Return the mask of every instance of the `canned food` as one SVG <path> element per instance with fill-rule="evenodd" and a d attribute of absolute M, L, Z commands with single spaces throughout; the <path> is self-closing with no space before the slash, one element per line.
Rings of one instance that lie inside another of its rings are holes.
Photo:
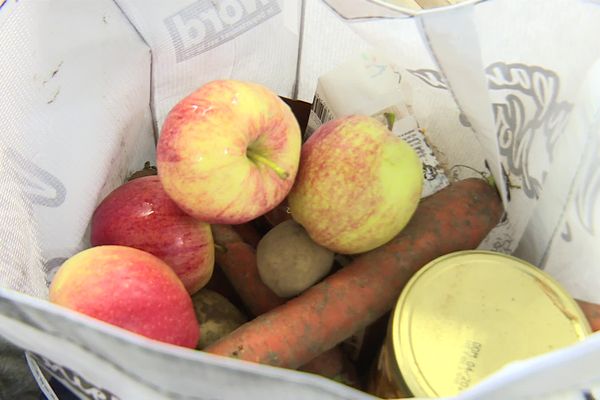
<path fill-rule="evenodd" d="M 487 251 L 463 251 L 441 257 L 424 266 L 406 285 L 390 318 L 387 336 L 369 381 L 369 391 L 382 398 L 452 396 L 473 385 L 510 362 L 525 359 L 567 346 L 583 339 L 591 333 L 590 326 L 578 305 L 556 281 L 543 271 L 524 261 L 511 256 Z"/>

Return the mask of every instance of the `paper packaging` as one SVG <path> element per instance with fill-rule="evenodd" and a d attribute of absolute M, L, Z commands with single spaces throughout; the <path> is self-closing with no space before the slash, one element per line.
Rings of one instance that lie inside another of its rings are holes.
<path fill-rule="evenodd" d="M 437 159 L 432 148 L 426 141 L 423 131 L 419 126 L 403 96 L 400 68 L 374 50 L 365 51 L 345 62 L 336 68 L 319 77 L 305 136 L 305 140 L 321 125 L 333 119 L 354 114 L 368 115 L 391 127 L 393 133 L 411 145 L 423 163 L 424 181 L 422 197 L 426 197 L 448 185 L 446 174 Z"/>
<path fill-rule="evenodd" d="M 403 101 L 424 132 L 442 166 L 466 164 L 483 171 L 487 160 L 507 204 L 508 218 L 483 246 L 515 254 L 551 272 L 575 297 L 599 303 L 600 251 L 598 244 L 600 193 L 598 182 L 600 78 L 600 48 L 589 43 L 598 33 L 599 1 L 539 0 L 468 0 L 458 5 L 423 12 L 408 18 L 406 12 L 386 6 L 386 1 L 252 0 L 145 2 L 138 0 L 98 0 L 93 2 L 0 0 L 0 28 L 4 47 L 0 59 L 0 181 L 2 185 L 0 208 L 0 336 L 29 351 L 29 360 L 49 398 L 53 398 L 36 366 L 72 387 L 81 398 L 128 399 L 265 399 L 366 399 L 370 396 L 319 377 L 221 358 L 157 343 L 52 305 L 45 300 L 45 274 L 85 245 L 90 215 L 99 199 L 147 160 L 153 161 L 154 138 L 170 105 L 199 85 L 215 77 L 253 80 L 268 85 L 283 96 L 311 101 L 318 77 L 371 45 L 401 68 Z M 457 397 L 461 399 L 576 399 L 600 397 L 600 336 L 594 335 L 576 346 L 513 364 Z"/>
<path fill-rule="evenodd" d="M 337 67 L 319 77 L 304 139 L 308 139 L 322 124 L 334 119 L 354 114 L 370 115 L 389 127 L 391 123 L 393 133 L 407 142 L 419 156 L 423 164 L 424 183 L 422 197 L 427 197 L 449 184 L 446 174 L 434 154 L 415 118 L 410 112 L 403 93 L 401 69 L 384 56 L 372 49 L 363 52 L 342 63 Z M 366 331 L 361 330 L 348 339 L 344 344 L 351 358 L 357 362 L 361 354 Z"/>

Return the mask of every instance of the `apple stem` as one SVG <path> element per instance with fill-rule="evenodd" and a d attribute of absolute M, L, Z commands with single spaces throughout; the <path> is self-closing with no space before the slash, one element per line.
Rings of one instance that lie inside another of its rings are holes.
<path fill-rule="evenodd" d="M 384 115 L 386 119 L 388 130 L 392 131 L 395 121 L 396 117 L 395 113 L 389 112 L 385 112 Z"/>
<path fill-rule="evenodd" d="M 289 173 L 283 168 L 267 158 L 257 153 L 248 148 L 246 153 L 249 159 L 250 159 L 256 163 L 260 163 L 265 165 L 270 168 L 282 179 L 286 179 L 289 177 Z"/>

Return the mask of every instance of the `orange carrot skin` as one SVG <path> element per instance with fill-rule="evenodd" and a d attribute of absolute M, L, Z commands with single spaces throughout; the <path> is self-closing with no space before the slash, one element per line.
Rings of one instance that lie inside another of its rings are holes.
<path fill-rule="evenodd" d="M 600 331 L 600 305 L 598 304 L 587 302 L 580 300 L 576 300 L 581 309 L 586 317 L 590 325 L 593 332 Z"/>
<path fill-rule="evenodd" d="M 216 260 L 246 307 L 256 316 L 271 310 L 284 303 L 285 299 L 280 298 L 262 282 L 258 273 L 255 250 L 245 242 L 244 238 L 236 228 L 239 226 L 219 225 L 212 225 L 215 242 L 224 247 L 226 252 L 216 251 Z M 319 355 L 302 367 L 303 371 L 314 373 L 331 378 L 338 376 L 346 370 L 350 370 L 350 366 L 344 363 L 345 356 L 339 347 L 335 347 L 330 350 Z M 253 229 L 250 225 L 249 229 Z"/>
<path fill-rule="evenodd" d="M 216 244 L 222 246 L 224 250 L 216 250 L 215 255 L 216 261 L 248 309 L 254 316 L 258 316 L 284 303 L 285 299 L 279 297 L 264 284 L 259 275 L 256 260 L 256 251 L 252 246 L 244 242 L 238 233 L 229 225 L 212 225 L 212 230 L 214 238 Z"/>
<path fill-rule="evenodd" d="M 355 332 L 367 326 L 393 307 L 404 285 L 417 270 L 435 258 L 456 251 L 476 248 L 486 235 L 499 221 L 504 210 L 495 189 L 481 179 L 468 179 L 454 184 L 422 201 L 407 227 L 396 237 L 386 244 L 358 257 L 349 265 L 327 278 L 298 297 L 247 323 L 205 350 L 211 353 L 279 367 L 296 368 L 343 341 Z"/>

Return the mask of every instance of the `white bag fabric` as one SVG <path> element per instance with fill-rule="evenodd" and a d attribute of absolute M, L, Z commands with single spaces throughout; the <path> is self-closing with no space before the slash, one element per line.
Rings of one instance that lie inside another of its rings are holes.
<path fill-rule="evenodd" d="M 155 342 L 47 303 L 47 282 L 64 259 L 87 247 L 90 215 L 100 200 L 147 160 L 154 161 L 155 138 L 170 107 L 193 89 L 215 78 L 245 79 L 265 84 L 283 96 L 312 101 L 318 77 L 347 59 L 374 45 L 398 66 L 404 97 L 447 167 L 462 164 L 481 170 L 490 169 L 503 195 L 508 217 L 481 246 L 518 255 L 551 273 L 578 299 L 600 303 L 600 207 L 600 48 L 594 43 L 600 32 L 600 3 L 589 0 L 468 1 L 459 5 L 410 15 L 377 1 L 265 0 L 177 0 L 165 2 L 134 0 L 97 0 L 90 2 L 70 0 L 0 0 L 0 94 L 0 336 L 27 350 L 34 373 L 44 386 L 44 374 L 51 373 L 85 399 L 369 399 L 369 395 L 312 375 L 231 360 Z M 600 395 L 600 337 L 596 335 L 575 346 L 511 365 L 456 398 L 461 399 L 589 398 Z"/>

